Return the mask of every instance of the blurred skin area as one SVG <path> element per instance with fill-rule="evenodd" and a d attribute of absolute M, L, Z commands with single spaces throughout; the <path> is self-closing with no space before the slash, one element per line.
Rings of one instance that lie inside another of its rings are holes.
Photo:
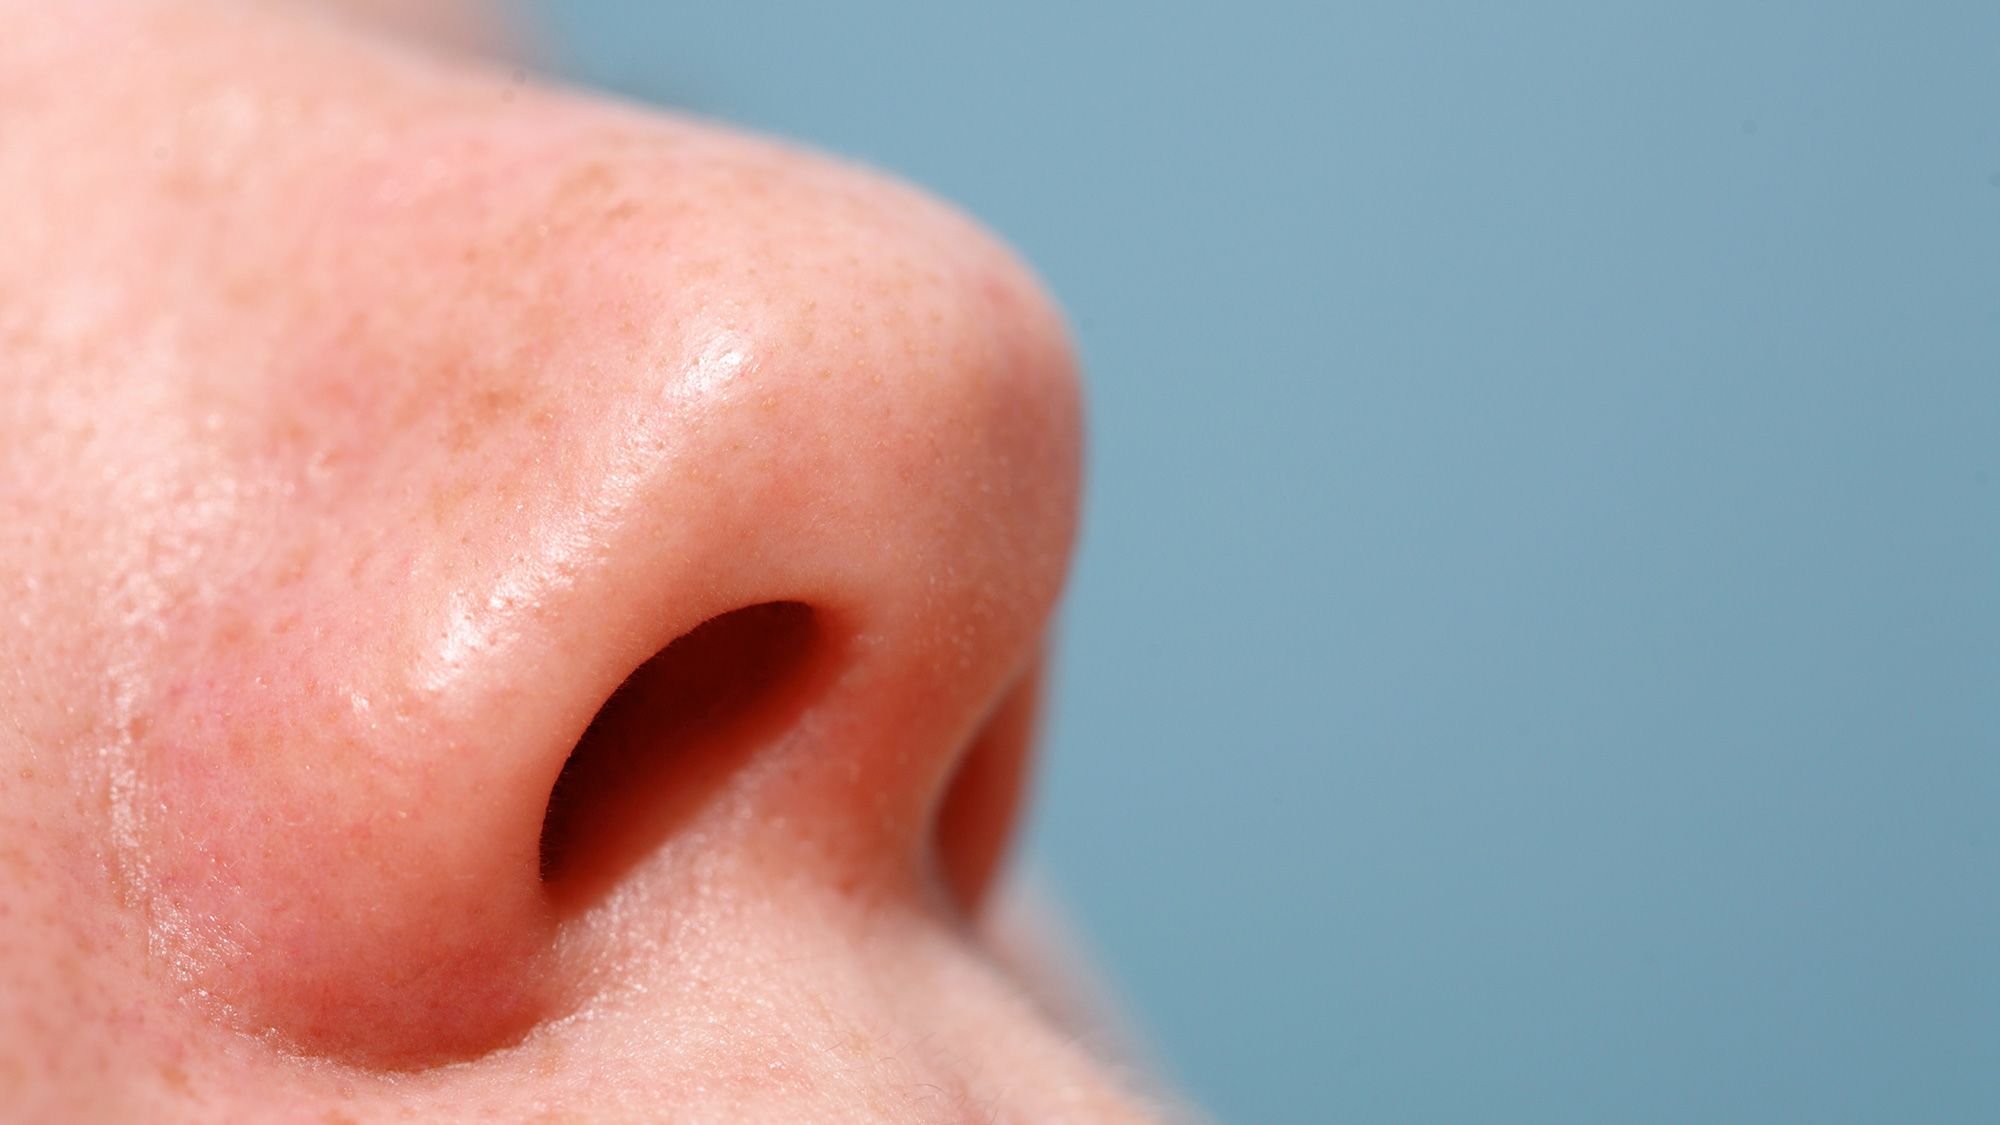
<path fill-rule="evenodd" d="M 1051 987 L 994 939 L 1008 913 L 995 882 L 1024 775 L 1042 642 L 1074 537 L 1079 443 L 1076 378 L 1060 318 L 1023 267 L 964 217 L 884 178 L 750 136 L 560 90 L 478 62 L 466 48 L 505 39 L 469 6 L 290 6 L 222 0 L 0 1 L 0 606 L 0 1107 L 19 1120 L 1130 1121 L 1158 1114 Z"/>

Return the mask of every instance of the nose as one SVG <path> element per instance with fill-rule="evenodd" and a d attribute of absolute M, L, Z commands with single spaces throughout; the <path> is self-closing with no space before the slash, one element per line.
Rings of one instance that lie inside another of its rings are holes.
<path fill-rule="evenodd" d="M 206 608 L 169 621 L 179 658 L 136 748 L 141 809 L 136 884 L 176 971 L 222 1012 L 304 1051 L 390 1066 L 418 1066 L 490 1051 L 581 1005 L 613 959 L 669 948 L 680 921 L 747 886 L 786 886 L 945 915 L 977 904 L 1017 785 L 1039 646 L 1074 534 L 1078 397 L 1062 326 L 1033 281 L 995 242 L 938 204 L 868 173 L 688 125 L 576 125 L 554 110 L 528 130 L 453 126 L 361 160 L 319 197 L 338 218 L 295 235 L 313 301 L 271 309 L 281 369 L 225 446 L 241 501 L 242 555 L 212 575 Z"/>

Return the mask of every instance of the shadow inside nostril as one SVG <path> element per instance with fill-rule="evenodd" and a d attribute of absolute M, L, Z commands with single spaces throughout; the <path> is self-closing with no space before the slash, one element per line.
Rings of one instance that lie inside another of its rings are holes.
<path fill-rule="evenodd" d="M 1037 718 L 1038 675 L 1031 671 L 1001 697 L 964 753 L 936 806 L 931 832 L 931 861 L 954 905 L 967 917 L 978 916 L 1003 863 L 1021 812 Z"/>
<path fill-rule="evenodd" d="M 747 607 L 712 618 L 678 639 L 633 672 L 604 703 L 565 762 L 551 792 L 540 838 L 540 867 L 545 888 L 559 908 L 578 909 L 600 899 L 627 872 L 653 852 L 765 743 L 782 733 L 806 706 L 821 629 L 812 608 L 797 602 L 771 602 Z"/>

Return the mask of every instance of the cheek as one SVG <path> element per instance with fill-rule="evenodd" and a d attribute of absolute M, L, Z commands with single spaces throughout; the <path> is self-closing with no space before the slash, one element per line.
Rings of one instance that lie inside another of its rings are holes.
<path fill-rule="evenodd" d="M 467 820 L 535 823 L 542 814 L 534 777 L 469 793 L 454 775 L 453 763 L 482 749 L 445 722 L 419 717 L 394 697 L 370 697 L 351 685 L 368 681 L 322 655 L 287 659 L 282 645 L 189 645 L 194 674 L 174 679 L 132 751 L 135 777 L 129 792 L 114 792 L 113 818 L 130 826 L 118 859 L 144 906 L 151 946 L 189 991 L 247 1027 L 283 1027 L 285 1039 L 309 1047 L 344 1042 L 356 1026 L 370 1029 L 382 1054 L 463 1054 L 503 1040 L 546 1013 L 548 974 L 537 970 L 553 925 L 533 879 L 534 852 L 507 845 L 525 833 L 468 830 Z M 366 639 L 303 627 L 295 631 L 330 651 L 365 652 Z"/>

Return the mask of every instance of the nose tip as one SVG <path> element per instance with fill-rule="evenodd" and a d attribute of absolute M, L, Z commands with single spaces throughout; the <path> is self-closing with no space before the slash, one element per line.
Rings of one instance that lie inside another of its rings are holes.
<path fill-rule="evenodd" d="M 389 243 L 392 317 L 361 309 L 294 373 L 303 415 L 274 420 L 258 468 L 296 471 L 298 517 L 235 591 L 245 619 L 228 634 L 194 623 L 178 710 L 149 736 L 161 797 L 186 811 L 166 827 L 159 916 L 197 988 L 305 1049 L 386 1065 L 417 1065 L 489 1050 L 561 1009 L 591 975 L 569 930 L 659 929 L 685 880 L 730 856 L 882 895 L 925 895 L 938 870 L 963 891 L 991 868 L 992 826 L 936 831 L 938 810 L 975 824 L 1005 797 L 967 796 L 967 785 L 1006 790 L 1038 640 L 1060 586 L 1074 529 L 1078 454 L 1077 390 L 1062 326 L 1031 277 L 987 236 L 915 192 L 817 160 L 691 130 L 646 143 L 538 148 L 397 207 Z M 970 746 L 982 764 L 952 785 Z"/>
<path fill-rule="evenodd" d="M 665 804 L 686 808 L 694 772 L 725 770 L 736 824 L 785 824 L 758 846 L 787 848 L 794 866 L 821 861 L 863 881 L 923 873 L 929 825 L 969 746 L 1002 743 L 1017 752 L 1024 725 L 1000 700 L 1023 681 L 1066 566 L 1075 521 L 1078 431 L 1076 377 L 1060 324 L 1032 278 L 984 233 L 928 199 L 873 177 L 786 155 L 780 179 L 762 157 L 726 173 L 754 184 L 755 208 L 681 218 L 703 234 L 681 245 L 661 285 L 638 298 L 664 348 L 617 351 L 628 318 L 595 329 L 595 397 L 571 424 L 599 454 L 573 488 L 588 497 L 538 534 L 559 549 L 522 555 L 528 577 L 490 582 L 514 590 L 503 612 L 452 616 L 444 632 L 506 636 L 528 614 L 542 622 L 524 642 L 573 660 L 572 685 L 547 697 L 562 735 L 525 754 L 538 791 L 555 765 L 557 802 L 541 836 L 540 863 L 559 902 L 590 901 L 655 850 L 597 826 L 611 801 L 662 836 Z M 492 674 L 487 690 L 512 698 L 524 659 L 463 658 L 482 645 L 453 643 L 424 653 L 431 681 Z M 552 562 L 583 539 L 597 547 L 581 568 Z M 664 726 L 700 728 L 700 737 L 662 738 Z M 571 737 L 586 706 L 596 709 L 581 738 Z M 635 756 L 651 780 L 633 784 Z"/>

